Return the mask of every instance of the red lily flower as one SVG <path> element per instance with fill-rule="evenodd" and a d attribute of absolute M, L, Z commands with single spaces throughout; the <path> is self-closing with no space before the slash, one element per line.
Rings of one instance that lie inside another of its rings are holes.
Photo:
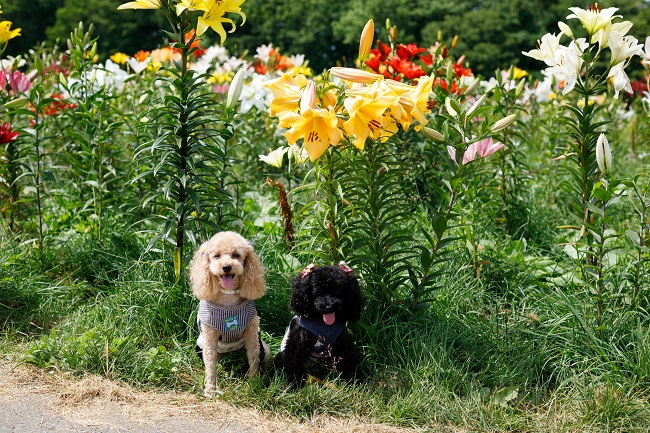
<path fill-rule="evenodd" d="M 467 76 L 473 75 L 471 69 L 467 68 L 465 68 L 461 65 L 457 63 L 453 65 L 454 73 L 456 77 Z"/>
<path fill-rule="evenodd" d="M 16 137 L 20 134 L 17 132 L 11 131 L 11 127 L 10 123 L 6 122 L 5 122 L 0 125 L 0 144 L 6 144 L 16 139 Z"/>
<path fill-rule="evenodd" d="M 372 49 L 370 52 L 379 58 L 381 61 L 386 60 L 391 51 L 391 49 L 389 45 L 385 44 L 378 40 L 377 43 L 377 49 Z"/>
<path fill-rule="evenodd" d="M 426 51 L 426 49 L 418 47 L 415 43 L 409 43 L 408 45 L 398 44 L 396 51 L 397 55 L 404 60 L 410 60 L 414 58 L 418 54 Z"/>
<path fill-rule="evenodd" d="M 379 73 L 380 61 L 380 57 L 377 55 L 371 55 L 369 59 L 365 61 L 365 65 L 367 66 L 374 71 L 374 72 Z M 371 52 L 373 51 L 377 51 L 375 50 L 371 50 Z"/>
<path fill-rule="evenodd" d="M 426 73 L 421 66 L 415 64 L 411 62 L 406 62 L 403 66 L 402 73 L 406 79 L 411 80 L 418 78 L 422 76 L 426 75 Z"/>

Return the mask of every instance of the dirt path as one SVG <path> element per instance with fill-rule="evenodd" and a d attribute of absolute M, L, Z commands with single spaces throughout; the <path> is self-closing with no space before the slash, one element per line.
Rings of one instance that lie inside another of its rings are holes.
<path fill-rule="evenodd" d="M 218 400 L 204 400 L 192 394 L 172 392 L 159 393 L 145 392 L 95 376 L 77 379 L 59 375 L 50 375 L 41 370 L 28 366 L 18 366 L 0 358 L 0 433 L 64 433 L 102 433 L 107 432 L 152 433 L 255 433 L 260 432 L 305 433 L 356 432 L 402 433 L 407 431 L 380 425 L 363 423 L 353 420 L 322 417 L 303 423 L 292 420 L 270 417 L 251 410 L 238 409 Z"/>

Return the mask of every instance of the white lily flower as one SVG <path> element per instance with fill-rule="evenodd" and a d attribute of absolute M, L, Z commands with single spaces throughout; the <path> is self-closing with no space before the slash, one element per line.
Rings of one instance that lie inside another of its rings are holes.
<path fill-rule="evenodd" d="M 297 166 L 309 159 L 309 155 L 305 149 L 294 143 L 294 144 L 290 146 L 288 150 L 289 156 L 294 158 L 294 161 Z"/>
<path fill-rule="evenodd" d="M 616 32 L 620 33 L 621 37 L 626 36 L 629 31 L 632 27 L 633 23 L 629 21 L 623 21 L 621 22 L 608 24 L 597 32 L 593 36 L 591 40 L 592 43 L 598 43 L 600 48 L 603 49 L 609 47 L 609 34 L 612 32 Z"/>
<path fill-rule="evenodd" d="M 565 83 L 562 95 L 565 95 L 573 89 L 579 77 L 583 63 L 584 62 L 582 56 L 588 45 L 584 37 L 570 42 L 568 47 L 561 46 L 558 55 L 559 61 L 555 66 L 548 68 L 548 71 Z"/>
<path fill-rule="evenodd" d="M 273 49 L 273 45 L 270 43 L 267 45 L 262 45 L 256 49 L 257 53 L 257 54 L 253 57 L 258 59 L 262 62 L 266 63 L 269 61 L 272 54 Z"/>
<path fill-rule="evenodd" d="M 612 164 L 612 160 L 611 149 L 608 141 L 605 134 L 601 133 L 597 139 L 596 150 L 596 158 L 598 166 L 602 174 L 607 174 L 611 172 Z"/>
<path fill-rule="evenodd" d="M 597 32 L 608 24 L 611 24 L 611 21 L 614 17 L 614 13 L 619 9 L 612 7 L 603 9 L 595 8 L 592 10 L 586 10 L 575 7 L 568 8 L 574 13 L 567 16 L 567 19 L 572 19 L 574 18 L 579 19 L 589 35 L 592 36 Z"/>
<path fill-rule="evenodd" d="M 615 91 L 614 98 L 618 98 L 619 92 L 623 90 L 628 93 L 632 93 L 633 92 L 629 78 L 624 70 L 625 63 L 619 63 L 614 66 L 610 68 L 610 71 L 607 78 L 613 78 L 614 89 Z"/>
<path fill-rule="evenodd" d="M 525 55 L 545 62 L 549 66 L 554 66 L 556 63 L 556 55 L 560 48 L 559 40 L 562 34 L 558 36 L 549 33 L 544 35 L 538 43 L 539 48 L 526 52 L 521 53 Z"/>
<path fill-rule="evenodd" d="M 271 152 L 267 155 L 259 155 L 259 159 L 264 162 L 277 168 L 281 168 L 282 166 L 284 156 L 290 148 L 287 147 L 281 147 Z"/>
<path fill-rule="evenodd" d="M 611 54 L 610 66 L 613 66 L 623 62 L 635 55 L 643 56 L 643 47 L 634 36 L 627 35 L 629 36 L 624 36 L 620 33 L 616 31 L 609 32 L 609 43 Z"/>
<path fill-rule="evenodd" d="M 126 60 L 131 69 L 135 74 L 139 74 L 146 69 L 150 62 L 151 62 L 151 58 L 149 56 L 145 61 L 141 62 L 136 59 L 137 58 L 132 57 Z"/>
<path fill-rule="evenodd" d="M 263 112 L 268 110 L 270 106 L 272 98 L 272 92 L 262 84 L 267 80 L 264 75 L 254 74 L 252 80 L 247 83 L 245 83 L 240 97 L 241 103 L 239 112 L 246 113 L 254 107 Z"/>
<path fill-rule="evenodd" d="M 303 66 L 305 63 L 305 55 L 303 54 L 298 54 L 289 56 L 292 66 L 298 67 Z"/>
<path fill-rule="evenodd" d="M 20 68 L 26 64 L 26 60 L 20 57 L 7 56 L 6 58 L 2 59 L 0 59 L 0 69 L 3 70 L 12 68 L 14 66 L 14 62 L 16 68 Z"/>

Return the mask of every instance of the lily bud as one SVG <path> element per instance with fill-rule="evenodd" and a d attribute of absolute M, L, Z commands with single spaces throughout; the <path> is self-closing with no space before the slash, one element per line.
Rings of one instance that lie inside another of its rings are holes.
<path fill-rule="evenodd" d="M 389 31 L 389 36 L 392 41 L 396 41 L 398 37 L 398 29 L 395 25 L 391 27 Z"/>
<path fill-rule="evenodd" d="M 448 60 L 446 67 L 446 74 L 445 76 L 448 82 L 452 82 L 451 81 L 454 76 L 454 70 L 450 60 L 449 62 Z"/>
<path fill-rule="evenodd" d="M 573 34 L 572 31 L 569 26 L 565 23 L 561 21 L 557 23 L 560 30 L 561 34 L 563 34 L 570 38 L 573 38 Z"/>
<path fill-rule="evenodd" d="M 452 49 L 455 48 L 458 42 L 459 37 L 457 36 L 459 35 L 455 35 L 453 39 L 452 38 L 451 47 Z"/>
<path fill-rule="evenodd" d="M 515 93 L 515 97 L 518 98 L 521 94 L 525 85 L 526 79 L 524 78 L 522 78 L 519 82 L 516 88 Z"/>
<path fill-rule="evenodd" d="M 4 104 L 2 106 L 8 110 L 11 110 L 20 108 L 26 105 L 29 101 L 30 100 L 26 97 L 20 97 L 8 102 Z"/>
<path fill-rule="evenodd" d="M 477 109 L 481 106 L 487 97 L 487 94 L 485 94 L 482 96 L 477 100 L 475 102 L 466 113 L 467 117 L 468 117 Z"/>
<path fill-rule="evenodd" d="M 32 83 L 39 75 L 39 70 L 37 69 L 33 69 L 28 75 L 27 73 L 27 77 Z M 37 58 L 37 60 L 33 63 L 37 64 L 38 60 L 39 61 L 41 60 Z M 41 65 L 42 67 L 42 62 Z"/>
<path fill-rule="evenodd" d="M 597 139 L 596 148 L 596 160 L 599 168 L 602 174 L 605 175 L 611 172 L 612 164 L 612 160 L 611 149 L 608 140 L 605 135 L 606 134 L 601 133 Z"/>
<path fill-rule="evenodd" d="M 456 117 L 458 113 L 452 106 L 451 102 L 451 98 L 446 98 L 445 101 L 445 106 L 447 110 L 447 111 L 451 116 Z"/>
<path fill-rule="evenodd" d="M 89 54 L 89 58 L 96 62 L 95 58 L 97 53 L 97 42 L 94 42 L 92 46 Z"/>
<path fill-rule="evenodd" d="M 490 131 L 494 133 L 504 129 L 510 125 L 515 120 L 516 116 L 516 114 L 511 114 L 501 119 L 495 123 L 490 127 Z"/>
<path fill-rule="evenodd" d="M 374 40 L 374 22 L 371 18 L 365 25 L 361 35 L 359 49 L 359 60 L 363 62 L 367 59 Z"/>
<path fill-rule="evenodd" d="M 235 75 L 230 85 L 227 96 L 226 104 L 226 108 L 234 108 L 241 95 L 243 89 L 244 75 L 244 68 L 240 68 Z"/>
<path fill-rule="evenodd" d="M 337 97 L 336 93 L 332 90 L 330 89 L 323 93 L 321 100 L 321 106 L 325 108 L 334 107 L 336 106 L 337 102 Z"/>
<path fill-rule="evenodd" d="M 313 108 L 316 104 L 317 98 L 316 89 L 314 81 L 309 80 L 303 92 L 300 104 L 300 108 L 301 112 L 305 111 L 309 108 Z"/>
<path fill-rule="evenodd" d="M 370 72 L 358 69 L 343 67 L 332 67 L 329 71 L 331 75 L 347 81 L 358 83 L 371 83 L 377 80 L 381 76 L 377 74 Z"/>
<path fill-rule="evenodd" d="M 429 138 L 435 141 L 442 142 L 446 141 L 444 135 L 437 131 L 433 129 L 428 127 L 424 127 L 423 130 L 424 135 Z"/>
<path fill-rule="evenodd" d="M 468 86 L 465 91 L 465 94 L 468 95 L 472 93 L 477 87 L 480 82 L 480 78 L 475 78 Z"/>

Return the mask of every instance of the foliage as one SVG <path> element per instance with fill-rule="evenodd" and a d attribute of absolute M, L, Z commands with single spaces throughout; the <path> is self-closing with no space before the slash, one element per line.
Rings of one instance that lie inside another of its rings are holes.
<path fill-rule="evenodd" d="M 465 1 L 439 0 L 414 3 L 401 0 L 357 0 L 337 1 L 313 0 L 296 4 L 280 0 L 267 1 L 248 0 L 244 6 L 244 12 L 254 12 L 258 18 L 254 25 L 247 23 L 229 38 L 228 47 L 242 54 L 247 49 L 272 42 L 290 52 L 305 52 L 312 67 L 319 72 L 339 61 L 349 66 L 354 62 L 358 42 L 357 37 L 350 29 L 361 29 L 369 17 L 382 24 L 388 19 L 400 28 L 400 39 L 411 41 L 422 46 L 432 46 L 438 39 L 438 32 L 442 32 L 444 40 L 449 41 L 456 35 L 460 36 L 458 50 L 472 59 L 470 65 L 478 75 L 489 76 L 496 68 L 507 69 L 512 63 L 524 69 L 536 69 L 534 62 L 520 56 L 521 51 L 528 50 L 543 33 L 554 31 L 557 21 L 566 18 L 567 8 L 575 4 L 570 0 L 515 0 Z M 100 55 L 104 58 L 114 52 L 135 52 L 141 49 L 151 50 L 160 45 L 164 18 L 158 14 L 122 14 L 115 10 L 120 1 L 78 0 L 3 0 L 5 17 L 22 24 L 24 36 L 10 45 L 8 54 L 15 55 L 45 40 L 52 43 L 58 38 L 62 45 L 68 35 L 70 23 L 93 22 L 101 36 Z M 621 8 L 621 13 L 633 21 L 640 35 L 650 34 L 649 20 L 650 6 L 641 0 L 611 0 L 600 2 L 603 7 L 615 6 Z M 378 37 L 385 42 L 388 37 L 380 31 Z M 301 28 L 310 28 L 304 33 Z"/>
<path fill-rule="evenodd" d="M 169 43 L 147 53 L 138 46 L 120 55 L 102 49 L 105 32 L 86 24 L 73 28 L 64 52 L 48 44 L 14 58 L 0 74 L 1 127 L 0 326 L 4 349 L 20 351 L 21 360 L 51 371 L 93 372 L 138 385 L 201 392 L 202 366 L 192 350 L 196 336 L 196 302 L 181 274 L 193 245 L 218 230 L 235 229 L 253 242 L 267 270 L 268 294 L 257 302 L 265 340 L 277 352 L 289 319 L 290 279 L 312 261 L 332 264 L 344 259 L 362 282 L 366 302 L 362 320 L 351 330 L 363 345 L 366 383 L 344 384 L 334 376 L 291 390 L 283 377 L 268 369 L 259 379 L 246 380 L 238 356 L 226 357 L 218 368 L 219 397 L 232 404 L 309 420 L 323 413 L 430 431 L 645 431 L 650 420 L 647 385 L 650 375 L 648 212 L 648 102 L 639 95 L 625 95 L 623 75 L 608 82 L 610 49 L 597 50 L 595 40 L 580 56 L 590 67 L 573 75 L 552 68 L 540 81 L 510 64 L 481 81 L 471 49 L 461 41 L 474 34 L 459 26 L 457 45 L 449 35 L 418 45 L 415 27 L 401 22 L 413 13 L 452 11 L 463 17 L 488 4 L 505 17 L 532 15 L 531 9 L 505 10 L 501 3 L 462 1 L 412 5 L 393 0 L 392 26 L 375 34 L 371 62 L 315 75 L 293 44 L 238 47 L 252 52 L 233 55 L 221 45 L 208 46 L 211 36 L 191 34 L 199 13 L 170 16 Z M 542 21 L 570 13 L 549 0 L 536 16 Z M 360 98 L 377 109 L 355 124 L 354 102 Z M 362 8 L 334 2 L 350 23 Z M 623 61 L 630 68 L 650 56 L 644 48 Z M 514 31 L 524 50 L 534 50 L 535 42 Z M 298 6 L 281 12 L 295 17 L 306 12 Z M 349 40 L 349 59 L 356 58 L 356 41 Z M 368 2 L 368 10 L 384 11 L 381 2 Z M 396 73 L 398 63 L 418 74 Z M 641 15 L 646 6 L 629 3 Z M 126 18 L 148 13 L 119 12 Z M 227 38 L 232 42 L 249 23 Z M 573 77 L 577 91 L 566 91 Z M 500 34 L 492 15 L 484 15 Z M 647 80 L 647 69 L 635 70 Z"/>

